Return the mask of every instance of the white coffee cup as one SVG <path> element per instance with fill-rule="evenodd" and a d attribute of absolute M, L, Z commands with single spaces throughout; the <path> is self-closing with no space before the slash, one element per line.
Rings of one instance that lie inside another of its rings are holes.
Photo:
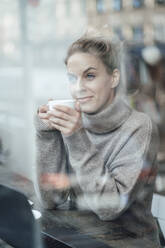
<path fill-rule="evenodd" d="M 39 219 L 41 216 L 41 215 L 40 211 L 36 210 L 32 210 L 33 215 L 35 219 Z"/>
<path fill-rule="evenodd" d="M 52 108 L 56 105 L 60 105 L 67 106 L 73 108 L 74 108 L 75 102 L 75 100 L 71 99 L 67 99 L 65 100 L 53 100 L 49 101 L 47 105 L 49 106 L 49 110 L 51 111 L 55 108 Z"/>

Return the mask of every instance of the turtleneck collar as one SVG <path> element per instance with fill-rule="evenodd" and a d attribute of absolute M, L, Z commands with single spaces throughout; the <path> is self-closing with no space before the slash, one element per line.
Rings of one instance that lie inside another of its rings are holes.
<path fill-rule="evenodd" d="M 107 107 L 101 111 L 95 114 L 89 114 L 83 113 L 82 116 L 84 128 L 91 132 L 96 133 L 106 133 L 112 131 L 117 128 L 121 126 L 128 118 L 130 115 L 132 111 L 131 107 L 120 97 L 122 96 L 116 96 L 112 103 Z"/>

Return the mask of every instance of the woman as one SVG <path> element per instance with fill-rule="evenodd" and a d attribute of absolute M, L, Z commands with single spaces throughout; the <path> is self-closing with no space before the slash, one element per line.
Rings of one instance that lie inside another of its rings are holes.
<path fill-rule="evenodd" d="M 36 124 L 37 134 L 38 160 L 38 171 L 41 195 L 45 208 L 55 208 L 67 201 L 69 196 L 70 202 L 80 209 L 86 206 L 98 216 L 101 220 L 108 221 L 114 221 L 119 220 L 126 230 L 133 232 L 139 237 L 145 236 L 152 240 L 155 247 L 159 247 L 157 231 L 157 227 L 151 213 L 151 204 L 154 186 L 156 171 L 156 157 L 158 142 L 156 129 L 147 115 L 133 110 L 121 98 L 117 91 L 117 87 L 120 80 L 120 69 L 118 65 L 117 52 L 116 45 L 102 37 L 90 37 L 84 36 L 72 44 L 69 49 L 65 61 L 69 78 L 71 95 L 76 100 L 75 109 L 64 106 L 55 106 L 53 111 L 49 111 L 47 105 L 41 106 L 38 112 L 38 116 Z"/>

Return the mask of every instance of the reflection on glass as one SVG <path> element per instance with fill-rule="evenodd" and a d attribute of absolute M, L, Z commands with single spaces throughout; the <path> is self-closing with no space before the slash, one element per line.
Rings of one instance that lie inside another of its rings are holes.
<path fill-rule="evenodd" d="M 133 7 L 135 8 L 139 8 L 143 7 L 144 3 L 144 0 L 133 0 Z"/>
<path fill-rule="evenodd" d="M 122 8 L 122 0 L 113 0 L 113 7 L 115 11 L 120 11 Z"/>
<path fill-rule="evenodd" d="M 154 36 L 156 41 L 161 41 L 162 43 L 165 39 L 165 27 L 163 23 L 158 23 L 160 24 L 155 24 L 154 27 Z"/>
<path fill-rule="evenodd" d="M 165 4 L 165 0 L 155 0 L 155 3 L 160 5 L 164 5 Z"/>
<path fill-rule="evenodd" d="M 74 36 L 78 37 L 78 32 L 86 29 L 86 23 L 92 24 L 95 19 L 94 24 L 103 26 L 106 22 L 121 40 L 123 35 L 130 40 L 124 42 L 127 48 L 125 64 L 127 68 L 126 79 L 126 87 L 130 89 L 129 94 L 131 105 L 139 111 L 147 113 L 153 121 L 157 123 L 160 133 L 161 143 L 158 154 L 159 169 L 154 191 L 162 195 L 162 200 L 165 194 L 164 172 L 165 164 L 165 131 L 164 127 L 165 119 L 165 84 L 164 80 L 165 56 L 165 29 L 163 11 L 165 0 L 156 0 L 156 10 L 161 9 L 159 13 L 153 8 L 144 8 L 143 1 L 130 1 L 131 7 L 134 3 L 134 8 L 129 9 L 133 17 L 135 13 L 141 15 L 139 8 L 152 14 L 145 16 L 146 23 L 151 24 L 150 35 L 154 29 L 154 40 L 148 40 L 158 48 L 156 54 L 151 48 L 148 55 L 143 57 L 143 46 L 150 47 L 149 43 L 139 44 L 143 39 L 143 30 L 148 30 L 145 23 L 140 27 L 139 18 L 135 21 L 137 27 L 131 32 L 132 23 L 125 14 L 128 8 L 122 8 L 122 0 L 112 0 L 115 11 L 122 11 L 120 15 L 112 12 L 113 23 L 106 19 L 109 15 L 103 15 L 99 13 L 107 13 L 110 2 L 102 0 L 94 1 L 77 0 L 73 1 L 67 0 L 47 1 L 27 0 L 0 0 L 1 13 L 0 36 L 0 141 L 0 162 L 0 169 L 15 170 L 11 177 L 8 173 L 6 177 L 1 170 L 1 183 L 20 189 L 30 198 L 35 196 L 34 190 L 32 186 L 31 175 L 35 171 L 30 158 L 34 158 L 32 129 L 33 123 L 33 111 L 46 102 L 48 98 L 59 99 L 70 99 L 70 93 L 67 92 L 66 85 L 76 85 L 77 77 L 71 77 L 70 81 L 75 83 L 67 84 L 67 79 L 63 63 L 66 49 L 71 42 Z M 89 170 L 86 176 L 82 176 L 77 181 L 77 177 L 70 175 L 74 192 L 70 190 L 70 195 L 65 194 L 65 189 L 62 195 L 73 208 L 79 206 L 81 210 L 88 209 L 90 213 L 78 215 L 78 210 L 62 213 L 57 217 L 58 210 L 53 210 L 51 215 L 52 225 L 58 220 L 64 223 L 79 225 L 80 229 L 87 233 L 93 233 L 98 236 L 106 236 L 110 239 L 111 235 L 106 235 L 112 231 L 111 221 L 100 221 L 98 216 L 93 213 L 89 205 L 99 212 L 99 207 L 116 209 L 117 205 L 120 209 L 126 209 L 132 196 L 127 192 L 121 193 L 119 198 L 115 193 L 110 195 L 106 187 L 103 196 L 95 191 L 99 184 L 95 185 L 94 192 L 88 187 L 89 183 L 94 183 L 97 173 L 88 181 Z M 59 188 L 63 185 L 67 188 L 69 184 L 68 178 L 63 175 L 52 176 L 51 169 L 44 180 L 48 179 Z M 54 156 L 57 149 L 61 149 L 62 157 L 59 162 L 64 162 L 66 147 L 57 145 L 54 150 L 50 148 L 51 155 Z M 88 192 L 84 201 L 84 194 L 79 194 L 74 202 L 76 191 L 77 194 L 80 180 Z M 84 75 L 83 82 L 88 81 L 88 85 L 92 85 L 92 80 L 96 76 L 93 71 Z M 142 183 L 148 173 L 149 163 L 146 162 L 139 180 Z M 113 189 L 119 193 L 121 189 L 127 189 L 127 184 L 120 184 L 120 177 Z M 107 179 L 110 184 L 114 180 L 115 172 L 110 178 L 100 177 L 99 183 L 103 185 Z M 91 149 L 87 149 L 75 164 L 76 166 L 85 159 L 85 155 Z M 113 242 L 120 242 L 118 238 L 121 234 L 120 220 L 118 227 L 117 223 L 114 230 L 119 230 L 119 234 L 115 233 L 118 240 Z M 139 199 L 144 199 L 147 193 L 145 190 L 140 192 Z M 21 2 L 28 3 L 24 9 L 18 8 Z M 154 169 L 150 171 L 151 178 L 155 176 L 156 171 Z M 41 160 L 44 161 L 44 153 L 48 145 L 42 151 Z M 113 161 L 114 149 L 112 153 L 108 151 Z M 25 178 L 17 177 L 18 173 L 25 176 Z M 99 134 L 98 141 L 105 135 Z M 88 157 L 86 161 L 90 162 L 92 157 Z M 95 166 L 100 159 L 91 164 Z M 123 131 L 120 138 L 127 134 Z M 21 23 L 27 27 L 21 29 Z M 107 122 L 101 118 L 101 124 Z M 122 148 L 119 153 L 117 151 L 116 156 L 122 153 Z M 51 134 L 46 140 L 50 142 Z M 25 15 L 20 18 L 24 10 Z M 133 144 L 128 152 L 134 148 Z M 99 146 L 98 151 L 99 155 L 101 151 Z M 47 196 L 51 192 L 47 190 Z M 132 174 L 129 169 L 128 175 Z M 53 162 L 52 167 L 57 164 Z M 148 1 L 147 5 L 153 1 Z M 136 154 L 137 150 L 131 154 Z M 135 159 L 131 166 L 135 164 Z M 140 223 L 142 218 L 138 218 Z M 128 235 L 133 235 L 131 231 Z M 113 18 L 117 15 L 118 19 Z"/>
<path fill-rule="evenodd" d="M 141 41 L 142 43 L 143 39 L 143 28 L 140 26 L 136 26 L 138 27 L 133 27 L 133 40 L 138 42 Z"/>
<path fill-rule="evenodd" d="M 115 27 L 113 30 L 117 37 L 121 40 L 123 39 L 123 33 L 121 27 Z"/>
<path fill-rule="evenodd" d="M 103 13 L 105 9 L 104 6 L 104 0 L 96 0 L 96 8 L 98 13 Z"/>

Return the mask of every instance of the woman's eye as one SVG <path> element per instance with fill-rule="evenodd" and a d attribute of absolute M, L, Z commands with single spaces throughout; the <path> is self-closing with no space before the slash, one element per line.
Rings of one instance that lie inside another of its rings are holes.
<path fill-rule="evenodd" d="M 95 75 L 93 74 L 88 74 L 85 76 L 89 79 L 94 79 L 95 77 Z"/>
<path fill-rule="evenodd" d="M 69 74 L 68 75 L 68 79 L 70 83 L 75 83 L 77 81 L 77 77 L 75 75 Z"/>

